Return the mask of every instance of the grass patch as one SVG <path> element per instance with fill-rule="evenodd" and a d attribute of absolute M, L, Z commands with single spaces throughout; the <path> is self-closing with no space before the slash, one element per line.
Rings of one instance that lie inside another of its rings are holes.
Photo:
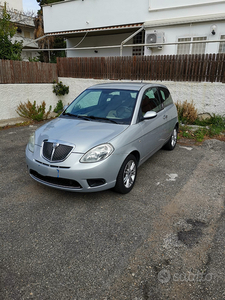
<path fill-rule="evenodd" d="M 185 100 L 183 103 L 179 102 L 176 103 L 180 125 L 178 138 L 184 138 L 193 139 L 198 142 L 202 142 L 205 138 L 221 137 L 225 138 L 224 133 L 225 135 L 225 116 L 213 115 L 209 118 L 202 120 L 198 117 L 197 112 L 194 106 L 193 102 L 189 103 Z M 197 125 L 202 127 L 192 129 L 190 125 Z"/>
<path fill-rule="evenodd" d="M 184 137 L 182 138 L 187 138 L 196 140 L 197 142 L 201 142 L 205 139 L 207 138 L 220 137 L 224 137 L 225 139 L 225 117 L 218 116 L 214 116 L 210 118 L 202 121 L 198 119 L 195 122 L 195 124 L 189 124 L 187 125 L 181 124 L 179 128 L 179 138 Z M 196 125 L 201 126 L 203 127 L 197 129 L 193 129 L 190 125 Z"/>

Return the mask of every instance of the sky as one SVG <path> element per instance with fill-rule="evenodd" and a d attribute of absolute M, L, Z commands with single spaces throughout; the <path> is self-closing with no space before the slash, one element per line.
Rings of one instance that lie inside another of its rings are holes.
<path fill-rule="evenodd" d="M 28 12 L 33 11 L 36 13 L 38 9 L 39 11 L 40 7 L 37 2 L 36 0 L 23 0 L 23 9 L 25 12 L 30 11 Z"/>

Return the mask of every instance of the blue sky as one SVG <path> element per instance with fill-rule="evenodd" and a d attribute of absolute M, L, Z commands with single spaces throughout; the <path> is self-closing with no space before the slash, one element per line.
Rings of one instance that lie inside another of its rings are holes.
<path fill-rule="evenodd" d="M 23 9 L 25 12 L 27 11 L 31 11 L 38 12 L 36 11 L 40 8 L 36 0 L 23 0 Z"/>

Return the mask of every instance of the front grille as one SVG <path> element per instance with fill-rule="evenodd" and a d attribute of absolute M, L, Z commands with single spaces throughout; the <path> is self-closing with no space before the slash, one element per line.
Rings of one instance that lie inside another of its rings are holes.
<path fill-rule="evenodd" d="M 53 148 L 53 143 L 52 143 L 45 141 L 44 140 L 43 149 L 43 155 L 46 159 L 51 160 L 51 156 Z"/>
<path fill-rule="evenodd" d="M 48 176 L 44 176 L 35 171 L 31 169 L 30 172 L 30 174 L 32 177 L 33 178 L 40 182 L 48 184 L 52 186 L 64 187 L 74 189 L 80 189 L 82 188 L 80 184 L 77 181 L 65 178 L 52 177 Z"/>
<path fill-rule="evenodd" d="M 66 158 L 71 152 L 73 148 L 73 146 L 66 145 L 50 141 L 46 140 L 43 143 L 43 157 L 49 161 L 62 161 L 66 159 Z"/>

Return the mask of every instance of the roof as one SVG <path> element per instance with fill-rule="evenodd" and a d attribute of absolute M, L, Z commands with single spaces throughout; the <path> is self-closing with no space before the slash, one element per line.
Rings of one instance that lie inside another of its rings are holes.
<path fill-rule="evenodd" d="M 98 88 L 105 89 L 112 89 L 129 90 L 138 91 L 142 88 L 146 86 L 158 86 L 165 87 L 165 86 L 161 84 L 157 84 L 149 82 L 143 82 L 139 81 L 141 82 L 113 82 L 107 83 L 97 84 L 93 86 L 89 87 L 89 89 L 100 89 Z"/>
<path fill-rule="evenodd" d="M 85 33 L 91 33 L 94 35 L 99 34 L 97 33 L 101 32 L 101 34 L 109 34 L 109 30 L 110 31 L 113 33 L 118 32 L 119 29 L 121 34 L 121 31 L 125 31 L 126 32 L 133 29 L 139 28 L 144 25 L 142 24 L 144 23 L 136 23 L 134 24 L 130 24 L 118 25 L 106 27 L 93 28 L 77 30 L 71 30 L 59 32 L 48 33 L 46 34 L 54 36 L 59 35 L 77 35 Z"/>

